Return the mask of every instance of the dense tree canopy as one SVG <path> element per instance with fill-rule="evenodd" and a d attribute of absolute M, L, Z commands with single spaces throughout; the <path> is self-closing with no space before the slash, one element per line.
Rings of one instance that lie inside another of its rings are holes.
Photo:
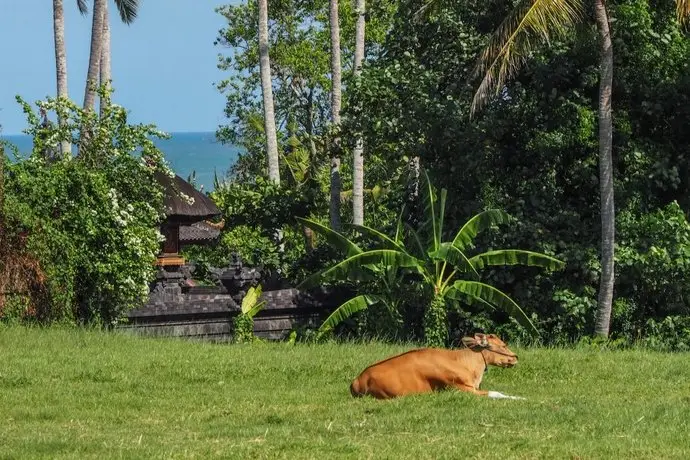
<path fill-rule="evenodd" d="M 565 271 L 547 276 L 525 268 L 489 272 L 488 279 L 513 294 L 550 341 L 567 341 L 591 333 L 599 272 L 598 252 L 599 226 L 597 139 L 598 50 L 596 32 L 592 18 L 528 56 L 522 69 L 480 113 L 470 117 L 471 101 L 479 82 L 472 77 L 480 51 L 515 2 L 440 1 L 404 0 L 383 16 L 369 15 L 380 20 L 360 81 L 349 81 L 344 91 L 342 138 L 350 147 L 360 132 L 367 146 L 365 169 L 379 171 L 369 185 L 389 180 L 381 209 L 405 201 L 409 186 L 405 166 L 411 157 L 418 157 L 437 185 L 448 189 L 447 228 L 455 228 L 476 212 L 490 208 L 501 208 L 517 218 L 508 232 L 483 236 L 485 247 L 528 247 L 558 256 L 568 262 Z M 613 148 L 618 240 L 613 335 L 632 337 L 644 333 L 648 321 L 690 313 L 685 298 L 685 266 L 690 240 L 685 216 L 689 210 L 688 111 L 690 42 L 677 20 L 674 4 L 642 0 L 618 1 L 609 4 L 614 42 Z M 324 27 L 301 29 L 300 41 L 316 51 L 299 81 L 314 89 L 313 110 L 318 141 L 327 142 L 328 84 L 328 58 Z M 249 97 L 256 85 L 251 74 L 236 78 L 235 85 L 249 85 L 227 99 L 232 123 L 220 133 L 231 141 L 260 142 L 259 132 L 249 136 Z M 325 2 L 317 14 L 300 12 L 276 13 L 273 37 L 276 49 L 290 50 L 292 67 L 303 61 L 293 58 L 300 48 L 289 33 L 278 32 L 286 17 L 325 22 Z M 298 94 L 290 84 L 297 72 L 283 72 L 279 56 L 276 67 L 283 119 L 298 115 Z M 505 322 L 505 317 L 476 315 L 458 318 L 460 327 L 483 327 L 487 320 Z M 344 13 L 344 54 L 351 53 L 351 14 Z M 367 213 L 368 224 L 393 225 L 391 214 Z M 251 43 L 254 31 L 235 28 L 233 34 Z M 306 123 L 300 121 L 298 140 L 306 145 Z M 249 58 L 250 44 L 235 59 Z M 317 217 L 325 220 L 325 207 L 315 209 Z M 326 145 L 316 144 L 315 153 L 324 155 Z"/>

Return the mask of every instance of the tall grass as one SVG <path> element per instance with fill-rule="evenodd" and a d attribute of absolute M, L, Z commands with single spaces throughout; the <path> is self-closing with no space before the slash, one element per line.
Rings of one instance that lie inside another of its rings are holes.
<path fill-rule="evenodd" d="M 370 363 L 407 348 L 376 343 L 360 344 L 289 345 L 285 344 L 217 345 L 185 341 L 139 338 L 118 334 L 69 329 L 36 329 L 0 327 L 0 458 L 449 458 L 690 458 L 690 442 L 686 441 L 690 420 L 690 368 L 687 354 L 663 354 L 637 350 L 619 351 L 519 349 L 521 361 L 514 369 L 491 369 L 485 377 L 483 388 L 526 397 L 527 401 L 491 400 L 451 391 L 390 401 L 350 398 L 348 385 L 353 377 Z"/>

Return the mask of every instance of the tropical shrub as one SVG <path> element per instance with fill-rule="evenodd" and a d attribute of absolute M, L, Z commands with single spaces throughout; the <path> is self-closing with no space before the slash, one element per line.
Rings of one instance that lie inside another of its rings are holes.
<path fill-rule="evenodd" d="M 259 301 L 262 291 L 261 284 L 254 287 L 251 286 L 243 298 L 241 305 L 241 311 L 233 320 L 233 325 L 234 341 L 237 343 L 247 343 L 257 340 L 254 334 L 254 324 L 253 317 L 266 305 L 265 301 Z"/>
<path fill-rule="evenodd" d="M 494 226 L 508 221 L 509 216 L 500 210 L 486 210 L 473 217 L 449 240 L 443 240 L 449 235 L 443 230 L 446 196 L 445 188 L 436 193 L 425 170 L 422 175 L 424 182 L 421 188 L 426 218 L 417 229 L 403 225 L 403 213 L 401 213 L 394 236 L 390 237 L 368 226 L 350 225 L 363 235 L 375 240 L 381 245 L 371 249 L 364 250 L 341 234 L 314 221 L 299 219 L 303 223 L 325 237 L 329 243 L 345 251 L 346 259 L 314 274 L 302 282 L 300 287 L 308 287 L 327 280 L 345 280 L 352 282 L 378 280 L 385 289 L 381 291 L 364 293 L 349 300 L 335 310 L 323 324 L 322 329 L 332 328 L 347 317 L 374 304 L 392 305 L 396 296 L 390 296 L 404 283 L 419 283 L 425 287 L 426 299 L 423 316 L 424 341 L 429 345 L 442 346 L 448 343 L 448 309 L 450 304 L 473 305 L 504 310 L 533 334 L 538 331 L 527 315 L 509 296 L 498 289 L 481 281 L 479 271 L 490 266 L 523 265 L 541 267 L 551 270 L 563 268 L 564 263 L 549 255 L 523 250 L 512 249 L 477 251 L 473 240 L 479 233 Z"/>
<path fill-rule="evenodd" d="M 162 155 L 153 144 L 151 136 L 165 136 L 151 125 L 129 125 L 125 108 L 109 104 L 108 93 L 101 91 L 106 108 L 102 116 L 84 111 L 73 103 L 50 98 L 35 104 L 44 113 L 61 113 L 67 124 L 61 127 L 41 120 L 30 104 L 18 98 L 27 117 L 29 126 L 25 132 L 34 138 L 33 150 L 28 158 L 17 157 L 15 161 L 5 165 L 5 213 L 12 228 L 23 229 L 28 253 L 35 257 L 45 275 L 46 300 L 37 313 L 42 321 L 65 320 L 111 325 L 117 322 L 128 309 L 141 305 L 147 297 L 161 240 L 158 225 L 162 217 L 162 189 L 154 178 L 154 171 L 162 169 L 169 172 L 164 164 Z M 79 146 L 79 154 L 74 157 L 60 154 L 59 146 L 63 139 Z M 88 138 L 78 135 L 88 131 Z"/>

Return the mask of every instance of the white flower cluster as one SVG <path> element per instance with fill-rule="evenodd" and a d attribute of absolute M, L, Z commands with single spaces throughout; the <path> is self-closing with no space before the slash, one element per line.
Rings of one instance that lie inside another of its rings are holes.
<path fill-rule="evenodd" d="M 194 198 L 187 195 L 181 192 L 179 194 L 184 201 L 190 206 L 194 204 L 195 200 Z"/>
<path fill-rule="evenodd" d="M 127 204 L 125 208 L 121 209 L 119 204 L 116 190 L 111 188 L 108 193 L 111 201 L 111 208 L 113 212 L 113 216 L 115 221 L 119 226 L 124 227 L 133 221 L 134 217 L 132 214 L 134 210 L 133 206 L 131 204 Z"/>
<path fill-rule="evenodd" d="M 166 239 L 166 237 L 162 234 L 158 228 L 156 228 L 155 231 L 157 242 L 160 243 L 164 242 Z"/>

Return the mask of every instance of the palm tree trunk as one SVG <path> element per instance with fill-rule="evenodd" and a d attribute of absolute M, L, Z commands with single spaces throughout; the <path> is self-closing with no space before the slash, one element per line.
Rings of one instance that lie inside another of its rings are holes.
<path fill-rule="evenodd" d="M 614 256 L 615 222 L 613 175 L 612 146 L 612 111 L 611 107 L 612 95 L 613 61 L 613 51 L 608 16 L 604 0 L 595 0 L 595 11 L 596 21 L 601 40 L 599 105 L 598 109 L 599 121 L 599 160 L 600 182 L 601 230 L 601 274 L 595 325 L 595 335 L 599 336 L 608 337 L 611 317 L 614 283 Z"/>
<path fill-rule="evenodd" d="M 110 84 L 111 76 L 111 40 L 109 24 L 109 15 L 107 6 L 107 2 L 106 2 L 103 14 L 103 28 L 102 45 L 100 61 L 100 85 Z M 103 99 L 101 97 L 99 104 L 99 111 L 101 116 L 103 116 L 105 107 Z"/>
<path fill-rule="evenodd" d="M 259 20 L 259 28 L 258 33 L 259 37 L 260 69 L 260 75 L 263 99 L 265 132 L 267 140 L 267 155 L 269 179 L 276 183 L 280 183 L 277 139 L 274 108 L 269 51 L 268 28 L 268 7 L 267 0 L 258 0 Z"/>
<path fill-rule="evenodd" d="M 353 223 L 359 225 L 363 225 L 364 221 L 364 205 L 363 201 L 364 179 L 363 144 L 362 136 L 358 136 L 355 143 L 355 147 L 353 151 Z M 356 0 L 356 6 L 357 16 L 355 42 L 354 65 L 354 74 L 357 78 L 361 73 L 361 68 L 364 57 L 365 31 L 365 0 Z"/>
<path fill-rule="evenodd" d="M 338 0 L 330 0 L 330 22 L 332 89 L 331 97 L 332 111 L 332 122 L 337 130 L 340 123 L 341 95 L 341 69 L 340 36 L 338 4 Z M 340 167 L 340 140 L 337 135 L 333 142 L 330 173 L 330 220 L 331 228 L 337 231 L 340 230 L 340 198 L 341 190 Z"/>
<path fill-rule="evenodd" d="M 58 99 L 63 98 L 68 100 L 67 69 L 65 38 L 63 0 L 53 0 L 54 43 L 55 49 L 56 67 L 57 95 Z M 67 141 L 62 141 L 60 145 L 60 150 L 62 155 L 67 155 L 71 153 L 71 143 Z M 65 124 L 65 120 L 58 114 L 58 123 L 61 127 Z"/>
<path fill-rule="evenodd" d="M 98 83 L 102 44 L 103 40 L 103 33 L 104 11 L 106 7 L 106 0 L 94 0 L 93 16 L 89 62 L 86 83 L 84 102 L 84 109 L 93 111 L 95 107 L 95 88 Z"/>

